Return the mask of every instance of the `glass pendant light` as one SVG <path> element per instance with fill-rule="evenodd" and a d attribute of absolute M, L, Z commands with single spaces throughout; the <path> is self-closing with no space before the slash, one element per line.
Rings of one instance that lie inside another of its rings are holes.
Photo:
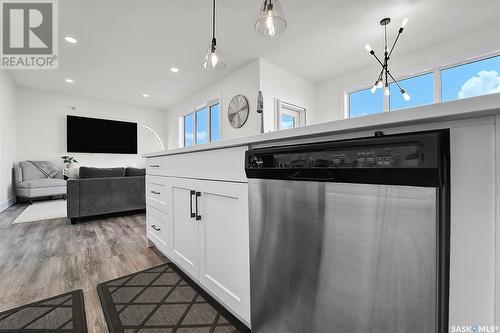
<path fill-rule="evenodd" d="M 259 16 L 254 28 L 257 33 L 265 37 L 273 37 L 277 36 L 281 34 L 285 31 L 287 27 L 287 23 L 283 15 L 281 7 L 279 0 L 264 0 L 263 5 L 259 12 Z"/>
<path fill-rule="evenodd" d="M 216 0 L 213 0 L 213 6 L 212 29 L 212 40 L 210 45 L 205 56 L 203 63 L 203 68 L 208 71 L 221 70 L 225 69 L 226 66 L 224 60 L 223 56 L 221 54 L 220 50 L 217 46 L 216 35 Z"/>

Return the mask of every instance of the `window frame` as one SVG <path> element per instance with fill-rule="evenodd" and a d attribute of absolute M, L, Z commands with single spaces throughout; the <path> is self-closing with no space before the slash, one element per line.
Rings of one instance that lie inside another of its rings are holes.
<path fill-rule="evenodd" d="M 211 143 L 212 141 L 212 119 L 211 115 L 212 107 L 218 104 L 219 106 L 219 117 L 218 115 L 219 127 L 218 132 L 220 141 L 222 130 L 222 106 L 220 102 L 221 98 L 217 98 L 211 100 L 188 111 L 179 116 L 178 137 L 178 143 L 179 147 L 186 147 L 185 142 L 185 129 L 184 125 L 186 116 L 193 114 L 193 145 L 189 146 L 190 147 Z M 207 108 L 207 143 L 197 144 L 197 112 Z"/>
<path fill-rule="evenodd" d="M 279 99 L 276 99 L 276 130 L 282 130 L 281 123 L 281 115 L 287 115 L 293 117 L 295 120 L 293 128 L 298 128 L 306 126 L 307 119 L 307 109 L 294 104 L 283 101 Z"/>
<path fill-rule="evenodd" d="M 352 117 L 351 118 L 350 111 L 350 96 L 351 94 L 360 92 L 365 90 L 369 90 L 371 89 L 373 85 L 371 85 L 371 86 L 358 89 L 345 93 L 345 102 L 344 100 L 345 110 L 344 115 L 346 119 L 356 118 L 360 116 Z M 383 95 L 382 93 L 383 99 L 382 112 L 390 111 L 385 109 L 388 104 L 388 99 L 386 103 L 387 96 Z M 373 114 L 376 114 L 381 112 L 377 112 Z"/>
<path fill-rule="evenodd" d="M 436 83 L 436 74 L 434 70 L 432 69 L 426 69 L 428 70 L 418 73 L 412 73 L 412 75 L 408 76 L 403 76 L 397 79 L 398 83 L 405 80 L 411 79 L 430 74 L 432 74 L 433 92 L 433 98 L 431 103 L 418 105 L 413 107 L 417 107 L 423 105 L 430 105 L 436 103 L 436 91 L 435 87 Z M 391 109 L 390 106 L 390 97 L 392 96 L 385 96 L 385 93 L 384 95 L 384 99 L 387 99 L 387 110 L 385 110 L 385 100 L 384 103 L 384 112 L 389 111 L 397 111 L 406 109 L 411 107 L 407 107 Z M 394 82 L 390 82 L 389 85 L 390 88 L 391 84 L 395 84 Z M 440 92 L 438 96 L 441 96 Z M 404 89 L 404 86 L 401 87 Z M 399 94 L 399 90 L 398 88 L 398 92 Z M 409 93 L 411 93 L 410 90 Z"/>
<path fill-rule="evenodd" d="M 447 62 L 443 64 L 439 64 L 429 67 L 421 67 L 418 69 L 396 77 L 397 80 L 400 81 L 427 74 L 433 73 L 434 94 L 432 103 L 427 105 L 442 103 L 442 71 L 447 69 L 461 66 L 487 59 L 500 56 L 500 50 L 494 50 L 496 51 L 487 52 Z M 343 101 L 344 119 L 350 119 L 350 94 L 366 89 L 370 89 L 374 84 L 365 82 L 364 83 L 352 86 L 352 87 L 343 91 Z M 384 102 L 383 105 L 384 105 L 382 113 L 391 111 L 389 108 L 390 106 L 389 100 L 390 96 L 383 95 Z M 391 110 L 394 111 L 401 111 L 407 109 L 405 108 Z"/>
<path fill-rule="evenodd" d="M 493 58 L 500 57 L 500 50 L 496 51 L 485 54 L 478 56 L 471 57 L 452 63 L 445 64 L 440 67 L 440 85 L 439 89 L 440 103 L 442 99 L 442 79 L 441 75 L 443 71 L 450 69 L 459 67 L 481 61 Z M 461 99 L 460 98 L 457 98 L 450 100 L 444 102 L 447 102 L 453 101 Z M 475 96 L 467 97 L 464 99 L 473 97 L 486 96 L 484 95 Z"/>

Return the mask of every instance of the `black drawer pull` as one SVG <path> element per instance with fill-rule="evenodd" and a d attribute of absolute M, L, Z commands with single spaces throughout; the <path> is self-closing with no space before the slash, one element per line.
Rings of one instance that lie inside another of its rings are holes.
<path fill-rule="evenodd" d="M 150 193 L 158 195 L 162 194 L 161 193 L 156 191 L 152 191 L 154 190 L 150 191 Z"/>
<path fill-rule="evenodd" d="M 155 226 L 157 225 L 151 225 L 151 226 L 155 231 L 159 231 L 162 229 Z"/>
<path fill-rule="evenodd" d="M 196 203 L 196 220 L 198 221 L 202 219 L 202 217 L 199 213 L 198 206 L 198 197 L 202 196 L 201 195 L 201 192 L 196 192 L 195 205 Z"/>
<path fill-rule="evenodd" d="M 196 192 L 193 190 L 191 190 L 190 193 L 190 216 L 191 218 L 195 218 L 196 215 L 193 211 L 193 194 L 194 196 Z"/>
<path fill-rule="evenodd" d="M 148 167 L 153 168 L 158 168 L 161 166 L 159 165 L 151 165 Z"/>

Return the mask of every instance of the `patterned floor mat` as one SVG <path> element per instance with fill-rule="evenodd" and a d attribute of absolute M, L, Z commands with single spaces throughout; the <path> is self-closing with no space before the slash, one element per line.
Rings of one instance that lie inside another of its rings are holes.
<path fill-rule="evenodd" d="M 168 333 L 172 332 L 181 333 L 223 333 L 250 332 L 247 328 L 186 276 L 174 264 L 169 263 L 103 283 L 98 285 L 98 291 L 108 328 L 111 333 L 123 332 L 128 333 Z"/>
<path fill-rule="evenodd" d="M 0 313 L 0 332 L 63 332 L 86 333 L 87 331 L 83 294 L 82 289 L 42 300 L 22 306 Z"/>

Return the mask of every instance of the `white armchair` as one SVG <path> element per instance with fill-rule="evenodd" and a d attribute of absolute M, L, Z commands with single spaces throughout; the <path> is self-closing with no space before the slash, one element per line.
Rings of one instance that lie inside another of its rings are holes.
<path fill-rule="evenodd" d="M 66 196 L 66 181 L 61 178 L 47 178 L 47 176 L 31 163 L 26 161 L 23 161 L 14 167 L 15 189 L 17 198 L 26 200 L 31 204 L 35 198 L 39 198 L 57 196 L 62 196 L 65 200 Z"/>

